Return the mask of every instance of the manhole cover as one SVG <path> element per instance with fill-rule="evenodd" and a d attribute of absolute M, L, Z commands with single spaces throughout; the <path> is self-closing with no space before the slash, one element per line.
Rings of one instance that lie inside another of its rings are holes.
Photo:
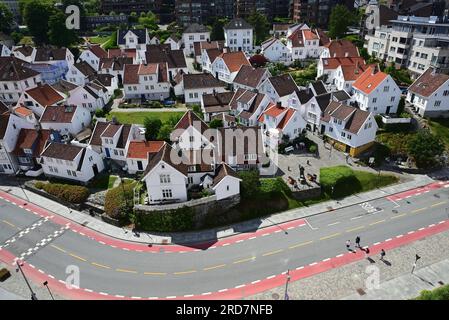
<path fill-rule="evenodd" d="M 279 294 L 275 293 L 273 295 L 272 293 L 272 298 L 275 300 L 279 300 L 280 297 Z"/>
<path fill-rule="evenodd" d="M 357 291 L 360 296 L 361 294 L 361 296 L 366 294 L 366 293 L 362 288 L 359 288 L 355 290 Z"/>

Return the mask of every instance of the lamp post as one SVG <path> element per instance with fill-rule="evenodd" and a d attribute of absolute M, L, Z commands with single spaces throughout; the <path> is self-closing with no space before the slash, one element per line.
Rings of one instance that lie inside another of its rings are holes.
<path fill-rule="evenodd" d="M 286 274 L 287 276 L 286 281 L 285 292 L 284 296 L 284 300 L 289 300 L 288 291 L 288 285 L 290 281 L 289 269 L 288 269 Z"/>
<path fill-rule="evenodd" d="M 31 202 L 28 196 L 22 186 L 19 182 L 20 181 L 16 181 L 18 186 L 20 187 L 26 198 L 29 203 Z M 27 205 L 27 203 L 24 203 L 24 205 Z"/>
<path fill-rule="evenodd" d="M 19 262 L 19 260 L 17 260 L 16 263 L 18 267 L 18 270 L 15 271 L 20 271 L 29 289 L 31 293 L 31 300 L 38 300 L 38 299 L 36 295 L 32 289 L 29 282 L 24 273 Z"/>
<path fill-rule="evenodd" d="M 48 281 L 45 281 L 43 284 L 47 289 L 53 301 L 54 300 L 55 300 L 53 296 L 51 291 L 50 290 L 50 289 L 48 285 Z"/>

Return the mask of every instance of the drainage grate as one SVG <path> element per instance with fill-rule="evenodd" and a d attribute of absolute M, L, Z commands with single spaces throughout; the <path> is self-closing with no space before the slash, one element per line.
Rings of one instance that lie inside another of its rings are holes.
<path fill-rule="evenodd" d="M 357 293 L 362 296 L 363 295 L 367 294 L 366 293 L 362 288 L 358 288 L 357 290 L 356 288 Z"/>
<path fill-rule="evenodd" d="M 280 297 L 279 294 L 275 293 L 273 295 L 272 293 L 272 298 L 275 300 L 279 300 Z"/>

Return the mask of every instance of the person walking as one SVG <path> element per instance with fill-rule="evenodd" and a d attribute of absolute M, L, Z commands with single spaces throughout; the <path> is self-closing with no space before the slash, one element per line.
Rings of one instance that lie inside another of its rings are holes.
<path fill-rule="evenodd" d="M 351 243 L 351 241 L 349 240 L 347 240 L 346 243 L 347 250 L 352 250 L 350 249 Z"/>
<path fill-rule="evenodd" d="M 381 249 L 380 256 L 382 257 L 379 259 L 383 261 L 385 256 L 385 254 L 386 254 L 384 249 Z"/>
<path fill-rule="evenodd" d="M 361 248 L 360 243 L 360 238 L 358 235 L 355 240 L 356 246 L 356 247 Z"/>

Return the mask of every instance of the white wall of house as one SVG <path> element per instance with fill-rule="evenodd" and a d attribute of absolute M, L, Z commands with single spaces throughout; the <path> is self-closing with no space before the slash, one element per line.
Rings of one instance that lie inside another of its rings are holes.
<path fill-rule="evenodd" d="M 215 190 L 216 199 L 219 200 L 227 198 L 236 195 L 240 194 L 240 179 L 230 176 L 225 176 L 219 183 L 213 187 L 214 192 Z"/>
<path fill-rule="evenodd" d="M 64 135 L 69 134 L 73 136 L 77 135 L 80 132 L 90 125 L 91 121 L 91 114 L 89 109 L 78 106 L 74 114 L 70 123 L 42 122 L 40 122 L 43 129 L 52 129 L 59 132 Z"/>
<path fill-rule="evenodd" d="M 203 94 L 212 94 L 214 91 L 218 93 L 225 92 L 225 88 L 221 87 L 212 87 L 210 88 L 189 89 L 185 89 L 184 92 L 185 103 L 188 104 L 201 104 L 201 102 Z"/>
<path fill-rule="evenodd" d="M 67 81 L 71 82 L 80 86 L 84 86 L 88 81 L 87 77 L 79 70 L 73 65 L 71 67 L 70 65 L 68 72 L 66 73 L 66 77 Z"/>
<path fill-rule="evenodd" d="M 34 88 L 42 81 L 40 74 L 37 76 L 19 81 L 4 81 L 0 80 L 0 97 L 3 102 L 12 104 L 17 102 L 24 91 Z"/>
<path fill-rule="evenodd" d="M 126 158 L 126 162 L 128 170 L 128 173 L 132 174 L 136 174 L 137 172 L 141 172 L 145 170 L 148 164 L 148 159 L 142 158 L 143 159 L 137 158 Z M 139 162 L 140 162 L 142 169 L 139 169 Z"/>
<path fill-rule="evenodd" d="M 166 44 L 170 44 L 171 51 L 172 50 L 179 50 L 181 46 L 181 44 L 179 40 L 178 42 L 174 40 L 170 37 L 163 43 Z"/>
<path fill-rule="evenodd" d="M 225 47 L 229 47 L 231 51 L 241 51 L 252 52 L 254 48 L 253 45 L 253 29 L 225 29 Z"/>
<path fill-rule="evenodd" d="M 121 44 L 118 46 L 122 49 L 134 49 L 141 50 L 145 49 L 146 44 L 150 44 L 150 41 L 147 29 L 146 32 L 146 38 L 145 43 L 139 44 L 137 35 L 135 34 L 130 30 L 125 34 L 124 38 L 125 40 L 125 44 Z"/>
<path fill-rule="evenodd" d="M 86 90 L 82 87 L 78 87 L 72 91 L 70 96 L 67 99 L 67 104 L 72 105 L 80 106 L 84 108 L 87 108 L 90 112 L 94 112 L 98 109 L 102 109 L 106 105 L 108 101 L 107 97 L 101 92 L 97 92 L 100 96 L 97 98 L 93 96 Z"/>
<path fill-rule="evenodd" d="M 100 58 L 96 56 L 93 52 L 88 49 L 83 51 L 78 59 L 80 61 L 84 61 L 90 65 L 93 69 L 97 71 L 99 70 L 99 66 Z"/>
<path fill-rule="evenodd" d="M 209 41 L 210 39 L 210 32 L 199 32 L 197 33 L 183 33 L 182 38 L 182 40 L 184 44 L 184 52 L 186 56 L 191 56 L 189 55 L 194 54 L 194 42 L 198 42 Z"/>
<path fill-rule="evenodd" d="M 187 200 L 187 177 L 183 174 L 168 164 L 161 160 L 144 178 L 146 185 L 150 204 L 156 204 L 163 200 L 174 200 L 182 202 Z"/>
<path fill-rule="evenodd" d="M 137 99 L 143 96 L 147 99 L 152 100 L 163 100 L 168 98 L 170 94 L 170 82 L 158 82 L 158 77 L 156 73 L 151 75 L 139 75 L 139 83 L 135 84 L 124 84 L 124 98 L 129 99 Z"/>
<path fill-rule="evenodd" d="M 409 90 L 407 93 L 406 101 L 414 105 L 418 109 L 418 113 L 422 116 L 432 115 L 432 113 L 449 112 L 449 81 L 447 81 L 430 95 L 428 97 L 422 96 L 413 92 Z"/>
<path fill-rule="evenodd" d="M 267 46 L 263 47 L 261 52 L 269 61 L 273 62 L 290 63 L 291 61 L 291 56 L 290 51 L 279 39 L 275 39 L 273 44 L 271 41 L 269 46 Z"/>
<path fill-rule="evenodd" d="M 354 94 L 351 100 L 357 101 L 361 110 L 371 112 L 375 114 L 379 114 L 392 113 L 396 113 L 397 109 L 400 99 L 401 95 L 401 91 L 389 74 L 373 91 L 367 94 L 353 87 Z"/>

